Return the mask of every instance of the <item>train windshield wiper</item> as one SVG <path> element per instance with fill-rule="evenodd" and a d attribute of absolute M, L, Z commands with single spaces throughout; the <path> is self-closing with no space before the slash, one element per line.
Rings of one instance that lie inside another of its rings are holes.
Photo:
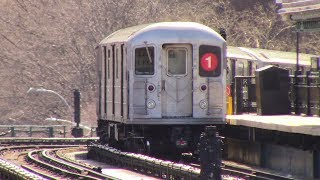
<path fill-rule="evenodd" d="M 146 40 L 145 42 L 144 42 L 147 53 L 150 64 L 152 64 L 152 60 L 151 57 L 147 44 Z"/>

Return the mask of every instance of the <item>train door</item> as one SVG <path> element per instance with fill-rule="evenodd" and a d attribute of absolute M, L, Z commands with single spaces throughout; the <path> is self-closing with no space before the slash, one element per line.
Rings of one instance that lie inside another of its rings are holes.
<path fill-rule="evenodd" d="M 174 45 L 170 44 L 170 45 L 163 45 L 162 75 L 161 84 L 162 92 L 161 96 L 162 112 L 162 117 L 170 117 L 181 116 L 188 117 L 192 116 L 192 49 L 191 45 L 185 44 Z"/>

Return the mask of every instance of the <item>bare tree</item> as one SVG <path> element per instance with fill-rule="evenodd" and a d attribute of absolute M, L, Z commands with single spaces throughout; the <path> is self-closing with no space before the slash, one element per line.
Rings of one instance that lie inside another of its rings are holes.
<path fill-rule="evenodd" d="M 282 21 L 276 13 L 276 8 L 273 0 L 246 0 L 246 3 L 235 0 L 157 0 L 153 1 L 143 0 L 121 0 L 117 1 L 109 0 L 97 1 L 71 0 L 34 1 L 30 0 L 5 0 L 0 2 L 0 76 L 1 80 L 0 113 L 2 119 L 1 123 L 37 123 L 48 116 L 67 117 L 70 113 L 60 100 L 49 94 L 29 95 L 25 94 L 30 87 L 43 87 L 60 93 L 72 106 L 73 98 L 72 89 L 79 89 L 82 93 L 82 104 L 85 115 L 82 120 L 96 122 L 94 107 L 96 99 L 95 95 L 96 89 L 96 77 L 94 47 L 107 35 L 118 29 L 139 24 L 163 21 L 193 21 L 202 23 L 214 29 L 225 28 L 228 35 L 228 45 L 243 46 L 285 50 L 294 50 L 295 38 L 291 23 Z M 319 53 L 319 37 L 315 34 L 304 34 L 301 46 L 302 51 L 308 51 L 314 53 Z"/>

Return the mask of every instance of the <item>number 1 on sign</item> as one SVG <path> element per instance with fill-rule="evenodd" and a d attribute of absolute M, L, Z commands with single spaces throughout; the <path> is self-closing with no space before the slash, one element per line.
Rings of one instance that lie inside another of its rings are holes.
<path fill-rule="evenodd" d="M 211 66 L 212 61 L 211 60 L 211 56 L 209 56 L 206 58 L 205 59 L 208 63 L 208 69 L 211 69 L 212 64 Z"/>
<path fill-rule="evenodd" d="M 206 71 L 211 71 L 216 70 L 216 69 L 218 65 L 218 61 L 216 55 L 212 53 L 208 53 L 204 54 L 201 58 L 201 68 Z"/>

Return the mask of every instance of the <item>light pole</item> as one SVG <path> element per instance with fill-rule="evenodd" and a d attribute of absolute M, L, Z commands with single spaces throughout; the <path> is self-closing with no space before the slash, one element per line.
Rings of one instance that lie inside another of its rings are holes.
<path fill-rule="evenodd" d="M 72 111 L 70 106 L 67 102 L 65 98 L 64 98 L 59 94 L 56 92 L 55 91 L 42 88 L 36 88 L 30 87 L 28 91 L 27 92 L 28 94 L 33 93 L 40 93 L 42 92 L 54 94 L 59 97 L 68 108 L 69 112 L 70 114 L 71 112 L 71 118 L 72 116 Z M 72 117 L 71 120 L 72 122 Z"/>
<path fill-rule="evenodd" d="M 45 120 L 47 121 L 64 122 L 72 124 L 73 126 L 77 126 L 78 128 L 82 128 L 88 130 L 89 132 L 90 133 L 85 136 L 89 136 L 91 133 L 91 138 L 92 136 L 94 131 L 93 128 L 89 127 L 79 123 L 71 122 L 67 120 L 55 118 L 46 118 Z"/>
<path fill-rule="evenodd" d="M 56 121 L 69 123 L 73 125 L 74 126 L 78 125 L 76 124 L 78 123 L 71 122 L 67 120 L 63 119 L 53 118 L 47 118 L 44 120 L 49 121 Z M 91 128 L 82 124 L 79 124 L 79 127 L 89 130 L 91 130 Z"/>

